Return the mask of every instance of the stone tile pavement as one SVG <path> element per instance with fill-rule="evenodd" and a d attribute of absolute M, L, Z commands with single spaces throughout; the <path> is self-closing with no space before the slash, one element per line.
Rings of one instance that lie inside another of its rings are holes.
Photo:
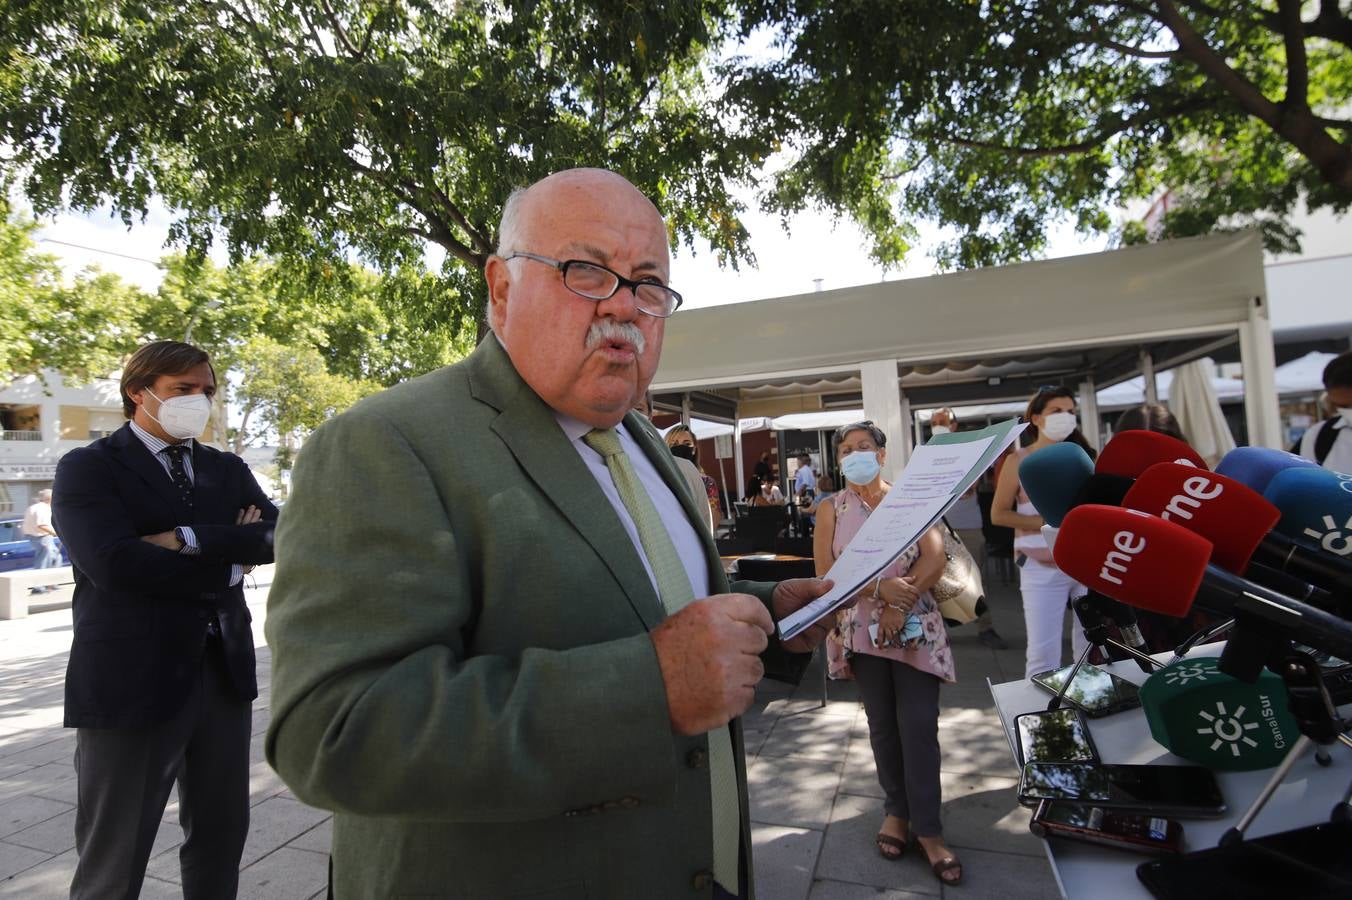
<path fill-rule="evenodd" d="M 881 792 L 873 773 L 866 721 L 853 683 L 830 683 L 824 707 L 819 661 L 796 689 L 766 681 L 745 719 L 758 896 L 764 900 L 901 900 L 924 897 L 1000 898 L 1006 900 L 1058 897 L 1056 885 L 1040 844 L 1027 831 L 1028 813 L 1016 804 L 1013 789 L 1018 777 L 985 683 L 1021 677 L 1023 631 L 1016 590 L 990 584 L 997 625 L 1012 645 L 1008 651 L 991 651 L 979 643 L 971 626 L 951 632 L 960 683 L 940 691 L 945 834 L 964 863 L 964 884 L 957 888 L 942 887 L 914 849 L 896 863 L 878 856 L 872 838 L 881 820 Z M 45 900 L 65 897 L 75 860 L 73 830 L 75 787 L 72 766 L 74 732 L 61 727 L 63 674 L 71 636 L 69 586 L 54 594 L 27 619 L 0 622 L 0 897 Z M 261 636 L 270 571 L 262 567 L 258 586 L 248 592 L 259 650 L 260 697 L 256 703 L 251 761 L 251 828 L 241 866 L 240 897 L 246 900 L 309 900 L 325 895 L 331 816 L 297 801 L 263 760 L 262 737 L 268 722 L 270 656 Z M 181 897 L 176 850 L 182 839 L 172 798 L 152 852 L 142 898 L 157 900 Z"/>

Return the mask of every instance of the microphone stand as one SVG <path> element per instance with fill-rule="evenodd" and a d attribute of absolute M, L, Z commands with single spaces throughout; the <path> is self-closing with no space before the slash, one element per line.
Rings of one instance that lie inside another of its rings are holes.
<path fill-rule="evenodd" d="M 1094 606 L 1092 592 L 1071 602 L 1089 644 L 1078 657 L 1067 677 L 1047 705 L 1048 712 L 1059 709 L 1070 687 L 1087 659 L 1089 653 L 1095 646 L 1107 652 L 1107 648 L 1112 647 L 1120 650 L 1136 661 L 1143 671 L 1150 673 L 1165 665 L 1152 657 L 1109 637 L 1108 623 Z"/>
<path fill-rule="evenodd" d="M 1352 743 L 1344 733 L 1352 723 L 1340 716 L 1329 692 L 1318 662 L 1309 654 L 1292 648 L 1289 641 L 1277 639 L 1275 647 L 1271 633 L 1258 633 L 1265 626 L 1260 622 L 1248 621 L 1241 615 L 1239 626 L 1222 655 L 1233 657 L 1221 669 L 1236 674 L 1253 667 L 1255 650 L 1269 649 L 1266 666 L 1281 676 L 1286 686 L 1290 709 L 1301 733 L 1259 794 L 1237 823 L 1222 836 L 1219 846 L 1227 846 L 1242 842 L 1245 833 L 1295 765 L 1312 746 L 1316 748 L 1316 761 L 1323 767 L 1333 763 L 1327 747 L 1339 741 L 1351 747 Z M 1342 801 L 1334 807 L 1331 817 L 1335 821 L 1352 815 L 1352 788 Z"/>

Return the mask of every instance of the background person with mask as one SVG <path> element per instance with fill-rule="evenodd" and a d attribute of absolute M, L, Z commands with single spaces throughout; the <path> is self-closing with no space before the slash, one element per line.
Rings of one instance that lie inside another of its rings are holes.
<path fill-rule="evenodd" d="M 940 817 L 941 796 L 938 721 L 940 684 L 955 682 L 955 667 L 944 622 L 930 591 L 946 567 L 942 536 L 932 528 L 859 593 L 856 604 L 837 613 L 836 626 L 826 645 L 831 676 L 855 679 L 865 708 L 878 781 L 885 793 L 884 820 L 874 841 L 884 859 L 899 860 L 915 837 L 936 878 L 948 886 L 960 883 L 962 867 L 943 840 Z M 882 480 L 881 469 L 886 457 L 886 436 L 873 422 L 865 421 L 839 428 L 834 441 L 845 487 L 818 509 L 813 549 L 817 574 L 824 574 L 885 497 L 891 485 Z"/>
<path fill-rule="evenodd" d="M 991 509 L 992 524 L 1015 528 L 1014 552 L 1020 571 L 1020 584 L 1027 636 L 1025 677 L 1060 667 L 1062 663 L 1062 631 L 1069 600 L 1085 593 L 1086 589 L 1057 568 L 1040 530 L 1045 521 L 1030 501 L 1019 479 L 1018 468 L 1023 458 L 1053 444 L 1067 440 L 1077 443 L 1093 458 L 1096 454 L 1079 431 L 1075 408 L 1075 395 L 1063 386 L 1043 386 L 1030 400 L 1024 417 L 1036 430 L 1036 439 L 1029 445 L 1016 451 L 1013 459 L 1001 469 Z M 1080 628 L 1072 629 L 1072 645 L 1077 655 L 1088 645 Z"/>
<path fill-rule="evenodd" d="M 1319 422 L 1305 432 L 1300 443 L 1300 455 L 1313 460 L 1329 470 L 1352 474 L 1352 350 L 1334 358 L 1326 367 L 1323 373 L 1328 405 L 1336 409 L 1336 415 Z M 1330 431 L 1335 435 L 1329 439 Z"/>
<path fill-rule="evenodd" d="M 707 522 L 712 533 L 722 517 L 720 508 L 717 485 L 711 477 L 703 473 L 699 463 L 699 451 L 697 439 L 691 430 L 683 424 L 676 424 L 666 432 L 665 440 L 673 456 L 678 460 L 677 464 L 691 489 L 692 495 L 698 500 L 702 498 L 707 502 L 709 508 Z"/>
<path fill-rule="evenodd" d="M 65 682 L 65 726 L 77 728 L 75 766 L 78 784 L 75 832 L 78 860 L 70 892 L 71 898 L 136 898 L 170 791 L 177 782 L 184 841 L 178 855 L 185 898 L 234 898 L 249 819 L 249 755 L 252 701 L 256 696 L 254 641 L 241 583 L 247 566 L 273 561 L 273 527 L 278 514 L 241 459 L 197 442 L 207 424 L 217 383 L 206 352 L 185 343 L 162 341 L 140 347 L 125 364 L 120 387 L 127 424 L 112 434 L 63 456 L 55 475 L 53 517 L 74 568 L 73 638 Z"/>

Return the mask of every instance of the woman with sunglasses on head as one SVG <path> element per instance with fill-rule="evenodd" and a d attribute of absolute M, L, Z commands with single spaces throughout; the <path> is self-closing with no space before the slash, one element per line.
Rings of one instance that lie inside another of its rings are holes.
<path fill-rule="evenodd" d="M 694 434 L 687 426 L 678 423 L 670 428 L 665 435 L 666 442 L 673 456 L 689 462 L 698 476 L 700 483 L 697 498 L 702 497 L 708 501 L 710 518 L 713 523 L 718 523 L 722 517 L 717 484 L 710 476 L 704 473 L 699 463 L 699 452 L 698 443 Z M 692 479 L 691 486 L 693 492 L 694 484 Z"/>
<path fill-rule="evenodd" d="M 1001 470 L 991 508 L 991 520 L 994 525 L 1015 529 L 1014 553 L 1020 572 L 1020 586 L 1027 636 L 1025 677 L 1061 667 L 1063 624 L 1069 601 L 1086 593 L 1086 588 L 1060 571 L 1053 562 L 1051 550 L 1040 530 L 1045 522 L 1031 502 L 1019 479 L 1018 466 L 1026 456 L 1063 441 L 1078 443 L 1093 458 L 1097 454 L 1079 431 L 1074 393 L 1062 386 L 1043 386 L 1030 400 L 1024 417 L 1036 430 L 1036 439 L 1030 444 L 1014 452 L 1014 457 Z M 1088 644 L 1079 626 L 1072 629 L 1072 646 L 1077 657 Z"/>
<path fill-rule="evenodd" d="M 885 859 L 899 860 L 914 837 L 937 879 L 949 886 L 960 884 L 963 867 L 944 842 L 941 829 L 940 747 L 938 739 L 939 685 L 955 681 L 955 669 L 943 620 L 929 591 L 942 574 L 946 562 L 941 534 L 932 528 L 861 591 L 854 605 L 838 612 L 836 627 L 827 641 L 828 668 L 833 678 L 854 678 L 865 708 L 878 780 L 885 793 L 885 818 L 876 838 L 877 850 Z M 892 487 L 881 478 L 887 437 L 870 421 L 839 428 L 835 439 L 844 488 L 817 506 L 813 548 L 817 575 L 823 576 Z"/>

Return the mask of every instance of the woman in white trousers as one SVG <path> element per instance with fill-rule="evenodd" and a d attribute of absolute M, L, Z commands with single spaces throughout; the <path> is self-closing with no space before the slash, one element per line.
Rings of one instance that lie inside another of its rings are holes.
<path fill-rule="evenodd" d="M 1020 584 L 1027 636 L 1025 677 L 1060 667 L 1063 626 L 1069 601 L 1087 590 L 1057 568 L 1041 531 L 1044 520 L 1029 500 L 1018 475 L 1019 464 L 1027 455 L 1064 440 L 1070 440 L 1081 445 L 1092 458 L 1096 455 L 1079 430 L 1075 410 L 1075 394 L 1062 386 L 1043 386 L 1030 400 L 1024 418 L 1036 429 L 1037 437 L 1031 444 L 1015 452 L 1004 464 L 999 476 L 991 510 L 991 523 L 1015 529 L 1014 553 L 1020 569 Z M 1077 623 L 1072 630 L 1072 645 L 1077 655 L 1088 645 Z"/>

